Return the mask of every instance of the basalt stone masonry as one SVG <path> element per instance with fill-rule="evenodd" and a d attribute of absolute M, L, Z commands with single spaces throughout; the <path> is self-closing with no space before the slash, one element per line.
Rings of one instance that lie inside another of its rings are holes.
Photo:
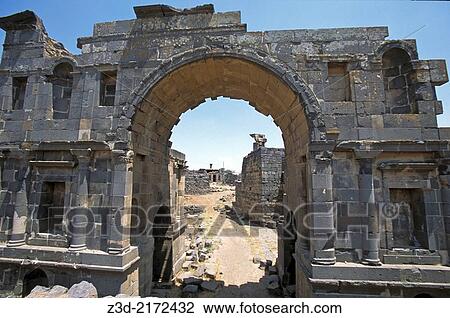
<path fill-rule="evenodd" d="M 234 203 L 234 207 L 237 212 L 252 221 L 271 226 L 275 224 L 279 214 L 283 212 L 282 205 L 283 201 L 282 178 L 283 173 L 282 166 L 284 158 L 284 149 L 280 148 L 269 148 L 265 147 L 266 137 L 261 134 L 254 134 L 250 135 L 255 139 L 252 152 L 247 155 L 243 160 L 242 164 L 241 181 L 236 184 L 236 200 Z"/>
<path fill-rule="evenodd" d="M 186 194 L 193 195 L 205 194 L 211 192 L 210 183 L 210 179 L 208 173 L 205 169 L 200 169 L 198 170 L 187 170 L 186 175 Z"/>
<path fill-rule="evenodd" d="M 286 207 L 284 222 L 279 229 L 284 268 L 280 272 L 295 284 L 297 296 L 328 296 L 351 295 L 383 296 L 450 295 L 450 271 L 448 254 L 450 245 L 450 128 L 439 128 L 435 116 L 442 113 L 442 104 L 437 99 L 435 87 L 448 82 L 445 60 L 420 60 L 415 41 L 411 39 L 388 39 L 388 27 L 367 27 L 311 30 L 307 29 L 249 32 L 237 12 L 215 12 L 211 4 L 181 11 L 164 5 L 135 6 L 136 19 L 95 24 L 92 36 L 78 38 L 79 55 L 68 52 L 62 44 L 50 38 L 40 18 L 29 10 L 0 19 L 0 26 L 6 33 L 0 69 L 0 266 L 1 290 L 21 294 L 37 281 L 44 286 L 57 284 L 68 286 L 82 279 L 93 283 L 101 296 L 120 294 L 150 296 L 154 261 L 164 257 L 164 251 L 156 249 L 152 230 L 146 227 L 160 210 L 169 211 L 170 223 L 182 225 L 175 215 L 177 201 L 171 196 L 175 180 L 170 174 L 184 169 L 171 165 L 170 132 L 183 113 L 210 98 L 221 96 L 246 100 L 259 112 L 271 117 L 282 132 L 285 149 L 284 200 Z M 136 232 L 136 213 L 145 214 L 144 230 Z"/>

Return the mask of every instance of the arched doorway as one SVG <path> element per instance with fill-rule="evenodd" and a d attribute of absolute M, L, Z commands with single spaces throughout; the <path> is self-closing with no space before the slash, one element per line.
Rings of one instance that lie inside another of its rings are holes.
<path fill-rule="evenodd" d="M 43 286 L 48 287 L 49 285 L 48 278 L 44 271 L 40 269 L 34 269 L 25 275 L 23 279 L 23 284 L 22 297 L 24 297 L 28 296 L 33 289 L 37 286 Z"/>
<path fill-rule="evenodd" d="M 216 54 L 200 56 L 195 55 L 170 61 L 156 72 L 148 76 L 124 111 L 124 117 L 129 117 L 129 121 L 122 121 L 128 126 L 122 127 L 128 129 L 135 157 L 140 157 L 139 168 L 133 167 L 133 191 L 132 196 L 138 200 L 143 208 L 147 209 L 153 206 L 162 205 L 169 201 L 169 183 L 167 170 L 170 146 L 170 138 L 172 130 L 183 113 L 198 106 L 208 98 L 214 99 L 220 96 L 248 101 L 258 112 L 273 118 L 274 122 L 281 130 L 285 147 L 286 161 L 285 190 L 288 198 L 286 203 L 296 214 L 295 218 L 302 219 L 306 211 L 296 209 L 308 202 L 308 192 L 305 187 L 308 183 L 305 179 L 309 177 L 307 171 L 310 141 L 322 141 L 326 139 L 325 126 L 323 122 L 316 97 L 297 74 L 282 64 L 258 55 Z M 152 267 L 150 261 L 141 259 L 141 267 Z M 153 259 L 157 258 L 160 251 L 155 244 Z M 293 251 L 289 250 L 285 255 L 292 255 Z M 146 175 L 153 176 L 146 179 Z"/>

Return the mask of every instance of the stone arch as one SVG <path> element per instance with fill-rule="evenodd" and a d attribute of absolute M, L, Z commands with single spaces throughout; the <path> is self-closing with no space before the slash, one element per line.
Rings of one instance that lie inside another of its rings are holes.
<path fill-rule="evenodd" d="M 412 113 L 416 112 L 414 93 L 412 93 L 413 87 L 411 87 L 410 79 L 412 54 L 405 45 L 399 45 L 397 42 L 392 45 L 384 47 L 381 57 L 382 72 L 385 90 L 385 96 L 386 110 L 391 113 L 399 114 Z"/>
<path fill-rule="evenodd" d="M 52 75 L 49 76 L 49 80 L 52 84 L 52 101 L 53 119 L 67 119 L 69 115 L 72 91 L 73 87 L 73 73 L 74 69 L 73 64 L 65 60 L 61 61 L 53 67 Z"/>
<path fill-rule="evenodd" d="M 406 52 L 409 56 L 411 60 L 419 59 L 418 58 L 418 56 L 416 48 L 411 46 L 411 44 L 405 41 L 397 40 L 393 40 L 391 41 L 385 41 L 377 50 L 375 54 L 378 58 L 382 59 L 383 55 L 388 51 L 392 49 L 400 49 Z"/>
<path fill-rule="evenodd" d="M 133 118 L 145 98 L 146 94 L 151 91 L 160 82 L 167 76 L 180 69 L 190 64 L 211 59 L 227 58 L 239 60 L 254 64 L 271 73 L 294 92 L 299 100 L 299 104 L 307 119 L 311 140 L 326 140 L 326 131 L 325 124 L 317 98 L 314 93 L 299 75 L 296 71 L 286 64 L 262 51 L 251 48 L 233 47 L 229 49 L 217 48 L 210 48 L 202 47 L 188 52 L 173 56 L 172 58 L 162 63 L 160 67 L 146 76 L 132 93 L 123 109 L 122 118 L 118 125 L 118 129 L 131 129 Z M 252 101 L 248 101 L 253 107 Z"/>
<path fill-rule="evenodd" d="M 133 182 L 132 197 L 137 199 L 148 212 L 151 207 L 167 205 L 170 198 L 170 186 L 168 178 L 168 172 L 170 141 L 172 130 L 183 113 L 198 106 L 208 98 L 214 99 L 220 96 L 245 100 L 259 112 L 267 116 L 271 116 L 282 132 L 287 160 L 287 170 L 292 180 L 287 188 L 288 197 L 293 198 L 289 205 L 296 206 L 300 200 L 298 193 L 308 193 L 300 188 L 305 185 L 295 178 L 299 176 L 308 177 L 307 168 L 302 159 L 308 157 L 310 142 L 326 140 L 326 129 L 318 101 L 315 95 L 299 75 L 287 65 L 260 51 L 240 48 L 240 50 L 216 49 L 198 49 L 191 52 L 175 56 L 146 77 L 128 99 L 118 123 L 117 132 L 124 140 L 117 139 L 127 144 L 140 159 L 140 164 L 133 167 Z M 162 281 L 169 278 L 172 268 L 158 262 L 167 259 L 174 260 L 171 248 L 166 239 L 159 239 L 154 235 L 153 281 Z M 141 269 L 144 273 L 150 266 L 150 260 L 141 258 Z M 304 203 L 309 201 L 305 194 L 301 199 Z"/>
<path fill-rule="evenodd" d="M 30 271 L 26 274 L 25 274 L 23 278 L 23 282 L 22 297 L 27 297 L 25 296 L 29 295 L 33 288 L 34 288 L 39 285 L 40 286 L 49 287 L 49 280 L 47 274 L 41 269 L 37 268 Z"/>
<path fill-rule="evenodd" d="M 67 63 L 71 65 L 74 71 L 78 69 L 78 63 L 74 58 L 67 56 L 64 57 L 58 58 L 52 61 L 52 63 L 50 67 L 49 73 L 48 73 L 49 75 L 53 74 L 56 67 L 63 63 Z"/>

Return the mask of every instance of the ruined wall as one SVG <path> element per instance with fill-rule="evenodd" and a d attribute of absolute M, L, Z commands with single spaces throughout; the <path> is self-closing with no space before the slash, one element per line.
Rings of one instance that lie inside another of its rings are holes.
<path fill-rule="evenodd" d="M 205 194 L 210 192 L 210 187 L 209 176 L 206 170 L 202 169 L 198 170 L 187 170 L 186 175 L 186 194 L 192 195 Z"/>
<path fill-rule="evenodd" d="M 266 222 L 271 221 L 273 214 L 280 212 L 280 207 L 275 203 L 281 203 L 283 195 L 281 192 L 282 172 L 282 163 L 284 159 L 284 149 L 260 147 L 243 158 L 241 177 L 241 181 L 236 184 L 236 199 L 235 206 L 237 211 L 253 220 Z"/>

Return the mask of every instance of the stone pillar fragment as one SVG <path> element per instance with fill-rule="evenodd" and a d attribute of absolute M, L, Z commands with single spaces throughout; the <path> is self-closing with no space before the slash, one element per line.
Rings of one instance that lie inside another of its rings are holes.
<path fill-rule="evenodd" d="M 72 235 L 69 248 L 69 251 L 78 251 L 86 249 L 86 241 L 87 231 L 90 225 L 88 221 L 92 219 L 88 213 L 91 213 L 88 207 L 88 186 L 89 168 L 91 157 L 91 149 L 72 149 L 71 152 L 76 158 L 78 162 L 78 170 L 77 191 L 75 195 L 75 206 L 70 211 L 69 226 Z"/>
<path fill-rule="evenodd" d="M 325 156 L 318 154 L 315 159 L 311 160 L 312 164 L 311 171 L 311 187 L 312 185 L 311 204 L 309 207 L 310 237 L 311 241 L 310 245 L 312 262 L 317 264 L 326 265 L 334 264 L 336 262 L 335 249 L 335 241 L 336 237 L 335 228 L 335 215 L 333 198 L 332 183 L 333 172 L 332 171 L 332 161 L 331 156 Z"/>
<path fill-rule="evenodd" d="M 113 150 L 112 160 L 113 168 L 112 203 L 112 213 L 110 221 L 110 228 L 108 246 L 108 254 L 120 254 L 127 251 L 130 247 L 130 234 L 131 216 L 132 196 L 133 174 L 132 176 L 133 158 L 133 151 Z"/>
<path fill-rule="evenodd" d="M 26 228 L 28 217 L 28 204 L 26 184 L 26 180 L 29 173 L 29 169 L 25 154 L 22 152 L 12 152 L 8 159 L 18 159 L 18 165 L 14 168 L 16 177 L 14 182 L 9 182 L 12 187 L 13 202 L 14 208 L 13 221 L 11 233 L 6 246 L 20 246 L 26 244 Z"/>
<path fill-rule="evenodd" d="M 359 162 L 359 200 L 362 208 L 367 211 L 367 226 L 363 231 L 363 248 L 362 263 L 368 265 L 380 265 L 379 251 L 380 241 L 379 220 L 378 209 L 375 200 L 373 169 L 373 159 L 379 153 L 360 151 L 362 152 L 357 151 L 357 158 Z"/>

